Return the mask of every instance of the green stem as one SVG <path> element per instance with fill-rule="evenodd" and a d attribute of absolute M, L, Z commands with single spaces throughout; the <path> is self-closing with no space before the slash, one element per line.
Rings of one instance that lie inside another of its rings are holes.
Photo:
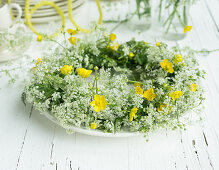
<path fill-rule="evenodd" d="M 163 0 L 160 0 L 159 9 L 159 14 L 158 19 L 160 23 L 161 20 L 162 7 Z"/>

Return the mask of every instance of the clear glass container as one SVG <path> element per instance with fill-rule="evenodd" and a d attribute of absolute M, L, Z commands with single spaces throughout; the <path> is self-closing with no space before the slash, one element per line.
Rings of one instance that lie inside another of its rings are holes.
<path fill-rule="evenodd" d="M 128 24 L 130 28 L 136 30 L 140 30 L 144 31 L 149 29 L 151 25 L 151 0 L 129 0 L 129 15 Z"/>
<path fill-rule="evenodd" d="M 164 38 L 168 40 L 178 40 L 183 39 L 186 35 L 184 32 L 184 28 L 188 25 L 189 11 L 190 5 L 189 0 L 187 2 L 178 0 L 173 1 L 165 0 L 160 0 L 160 3 L 159 3 L 156 11 L 159 25 Z"/>

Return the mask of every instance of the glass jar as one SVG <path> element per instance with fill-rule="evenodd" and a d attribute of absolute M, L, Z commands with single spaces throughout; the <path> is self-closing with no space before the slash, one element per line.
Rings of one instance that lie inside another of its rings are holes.
<path fill-rule="evenodd" d="M 129 19 L 128 24 L 131 29 L 136 30 L 141 30 L 143 31 L 149 29 L 151 25 L 151 0 L 129 0 Z"/>
<path fill-rule="evenodd" d="M 184 29 L 188 24 L 189 12 L 190 4 L 190 0 L 184 1 L 186 0 L 172 0 L 174 1 L 166 0 L 160 0 L 160 3 L 158 4 L 157 11 L 157 16 L 159 25 L 162 33 L 165 39 L 170 40 L 178 40 L 182 39 L 187 35 L 184 33 Z"/>

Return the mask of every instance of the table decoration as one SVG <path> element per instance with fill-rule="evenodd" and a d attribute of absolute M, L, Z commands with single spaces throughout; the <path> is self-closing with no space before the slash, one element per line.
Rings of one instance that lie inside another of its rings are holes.
<path fill-rule="evenodd" d="M 149 0 L 138 0 L 134 1 L 130 0 L 129 3 L 129 9 L 132 14 L 131 18 L 129 22 L 129 25 L 132 29 L 137 30 L 142 30 L 144 31 L 150 28 L 151 24 L 151 1 Z"/>
<path fill-rule="evenodd" d="M 32 33 L 26 31 L 26 27 L 22 24 L 18 23 L 11 28 L 3 31 L 0 31 L 0 62 L 4 62 L 21 57 L 23 55 L 24 51 L 26 51 L 30 45 L 32 40 Z"/>
<path fill-rule="evenodd" d="M 97 131 L 103 133 L 115 134 L 124 132 L 133 133 L 141 133 L 146 134 L 154 130 L 162 128 L 168 128 L 173 129 L 180 128 L 184 129 L 186 124 L 190 121 L 188 112 L 193 113 L 200 113 L 200 107 L 204 99 L 203 92 L 200 81 L 204 76 L 204 71 L 199 69 L 197 60 L 195 59 L 194 52 L 188 48 L 182 49 L 176 47 L 169 49 L 167 45 L 159 41 L 155 45 L 142 41 L 131 40 L 123 43 L 117 43 L 115 34 L 107 34 L 105 30 L 99 26 L 95 26 L 90 34 L 86 34 L 79 38 L 76 31 L 72 29 L 66 30 L 69 34 L 69 38 L 62 43 L 58 43 L 58 47 L 51 53 L 46 54 L 43 58 L 38 59 L 35 66 L 31 71 L 30 81 L 27 84 L 22 95 L 23 102 L 33 103 L 33 107 L 42 113 L 46 113 L 68 131 L 77 128 L 87 131 Z"/>
<path fill-rule="evenodd" d="M 191 5 L 192 5 L 197 1 L 195 0 L 160 0 L 156 9 L 157 19 L 158 17 L 158 22 L 161 28 L 161 30 L 165 39 L 173 40 L 177 40 L 182 39 L 186 36 L 186 34 L 191 28 L 191 26 L 188 26 L 189 10 Z"/>

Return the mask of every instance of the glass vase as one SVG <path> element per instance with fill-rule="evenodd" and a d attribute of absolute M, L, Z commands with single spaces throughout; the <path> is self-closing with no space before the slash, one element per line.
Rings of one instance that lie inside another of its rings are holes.
<path fill-rule="evenodd" d="M 131 29 L 135 30 L 139 30 L 144 31 L 149 29 L 151 25 L 151 0 L 129 0 L 129 19 L 128 24 Z"/>
<path fill-rule="evenodd" d="M 176 0 L 172 1 L 166 0 L 160 0 L 160 2 L 158 5 L 157 12 L 158 16 L 158 22 L 162 33 L 164 38 L 168 40 L 178 40 L 183 39 L 186 35 L 186 33 L 184 33 L 184 29 L 188 24 L 189 12 L 190 4 L 190 0 L 186 1 L 182 0 Z"/>

